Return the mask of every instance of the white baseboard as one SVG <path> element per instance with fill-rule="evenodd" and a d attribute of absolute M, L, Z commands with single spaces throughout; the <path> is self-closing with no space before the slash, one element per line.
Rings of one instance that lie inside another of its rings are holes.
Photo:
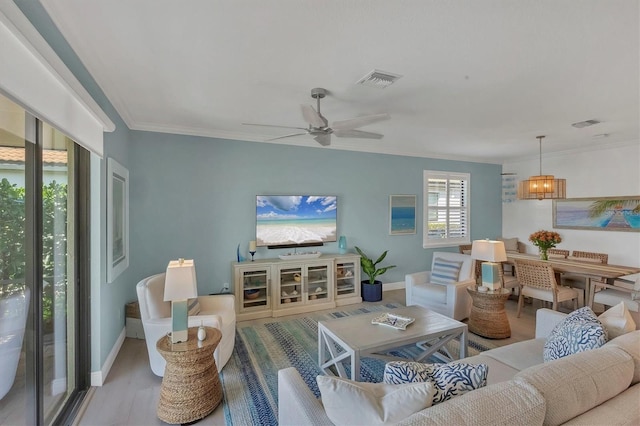
<path fill-rule="evenodd" d="M 405 287 L 405 283 L 406 282 L 402 281 L 401 282 L 387 283 L 383 283 L 383 291 L 395 290 L 400 289 L 404 289 Z"/>
<path fill-rule="evenodd" d="M 120 334 L 108 356 L 103 365 L 100 371 L 95 371 L 91 372 L 91 386 L 102 386 L 116 358 L 118 353 L 124 342 L 126 335 L 126 328 L 123 328 Z"/>

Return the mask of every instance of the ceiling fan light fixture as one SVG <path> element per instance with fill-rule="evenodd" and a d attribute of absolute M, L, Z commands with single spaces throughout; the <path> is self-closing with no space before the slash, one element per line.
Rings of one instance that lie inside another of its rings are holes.
<path fill-rule="evenodd" d="M 539 200 L 548 199 L 566 199 L 566 179 L 557 179 L 552 175 L 542 175 L 542 147 L 541 149 L 542 139 L 546 136 L 538 136 L 540 149 L 540 174 L 536 176 L 532 176 L 527 180 L 519 181 L 517 195 L 518 199 L 523 200 L 528 200 L 535 199 Z"/>
<path fill-rule="evenodd" d="M 401 75 L 375 69 L 370 72 L 357 81 L 356 84 L 373 87 L 380 88 L 385 88 L 394 83 L 398 79 L 402 77 Z"/>

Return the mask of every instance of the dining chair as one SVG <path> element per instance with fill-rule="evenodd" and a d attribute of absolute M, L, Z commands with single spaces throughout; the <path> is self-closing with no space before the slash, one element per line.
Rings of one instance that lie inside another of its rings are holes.
<path fill-rule="evenodd" d="M 634 274 L 636 275 L 624 277 L 614 280 L 613 285 L 602 282 L 596 281 L 592 283 L 592 288 L 589 295 L 588 305 L 593 309 L 594 302 L 602 305 L 606 308 L 614 306 L 621 302 L 625 304 L 636 324 L 636 328 L 640 329 L 640 274 Z"/>
<path fill-rule="evenodd" d="M 562 284 L 572 287 L 581 289 L 586 293 L 590 287 L 586 281 L 590 279 L 592 283 L 595 282 L 601 282 L 606 283 L 606 278 L 588 278 L 582 275 L 568 273 L 562 275 Z M 608 254 L 604 253 L 582 251 L 574 250 L 571 255 L 567 259 L 572 260 L 593 263 L 608 264 Z"/>
<path fill-rule="evenodd" d="M 604 253 L 590 252 L 574 250 L 571 255 L 572 258 L 576 258 L 573 260 L 578 260 L 606 264 L 608 263 L 608 254 Z"/>
<path fill-rule="evenodd" d="M 521 260 L 515 260 L 516 276 L 520 285 L 520 292 L 518 304 L 517 316 L 519 319 L 525 296 L 553 303 L 552 309 L 557 311 L 559 304 L 564 301 L 573 300 L 573 309 L 578 309 L 578 303 L 582 301 L 584 293 L 577 289 L 558 285 L 556 281 L 555 274 L 553 267 L 547 263 L 539 261 Z"/>
<path fill-rule="evenodd" d="M 570 252 L 569 250 L 568 250 L 552 248 L 547 250 L 547 253 L 550 259 L 553 258 L 560 259 L 564 258 L 565 259 L 569 256 Z"/>

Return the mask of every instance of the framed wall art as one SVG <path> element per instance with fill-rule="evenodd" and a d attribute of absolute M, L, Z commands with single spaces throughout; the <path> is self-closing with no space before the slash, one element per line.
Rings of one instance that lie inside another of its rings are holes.
<path fill-rule="evenodd" d="M 416 195 L 390 195 L 389 204 L 390 214 L 389 212 L 390 222 L 390 226 L 389 231 L 390 235 L 405 235 L 416 234 Z"/>
<path fill-rule="evenodd" d="M 553 201 L 553 227 L 557 228 L 631 232 L 640 232 L 640 196 L 625 196 L 623 197 L 611 197 L 577 198 Z"/>
<path fill-rule="evenodd" d="M 129 171 L 112 158 L 109 157 L 107 167 L 107 282 L 113 282 L 129 265 Z"/>

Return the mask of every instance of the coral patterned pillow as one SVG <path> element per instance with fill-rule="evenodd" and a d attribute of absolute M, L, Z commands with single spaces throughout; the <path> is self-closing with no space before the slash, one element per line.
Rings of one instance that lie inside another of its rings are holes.
<path fill-rule="evenodd" d="M 584 351 L 598 348 L 606 343 L 608 339 L 607 331 L 590 307 L 583 307 L 571 313 L 555 326 L 544 345 L 543 358 L 545 362 L 561 358 L 565 356 Z"/>
<path fill-rule="evenodd" d="M 435 393 L 433 397 L 433 404 L 439 403 L 468 392 L 485 386 L 488 372 L 488 364 L 468 364 L 462 363 L 440 364 L 430 364 L 415 362 L 394 361 L 386 364 L 382 383 L 397 384 L 421 382 L 432 382 L 435 387 Z"/>

